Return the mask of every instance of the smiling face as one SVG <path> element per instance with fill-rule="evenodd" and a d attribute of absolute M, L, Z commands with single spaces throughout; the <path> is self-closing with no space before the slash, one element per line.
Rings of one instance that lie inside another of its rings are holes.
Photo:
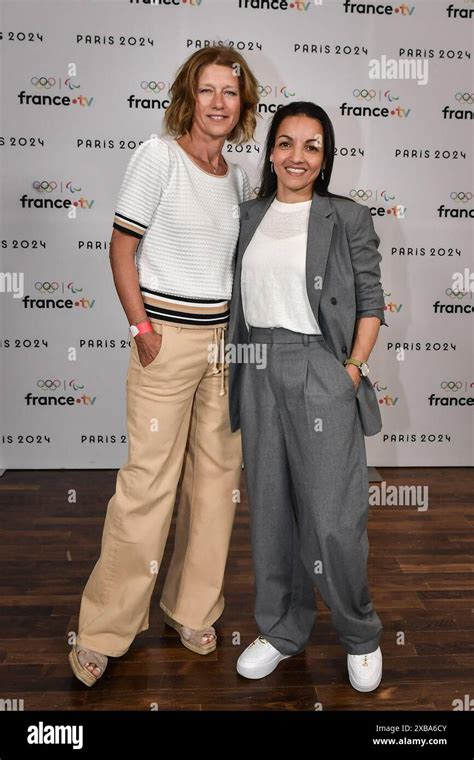
<path fill-rule="evenodd" d="M 277 130 L 275 142 L 270 158 L 273 162 L 278 183 L 277 198 L 284 202 L 294 202 L 312 199 L 313 184 L 324 165 L 323 134 L 323 128 L 320 121 L 303 115 L 285 117 Z"/>
<path fill-rule="evenodd" d="M 197 90 L 193 120 L 193 127 L 197 127 L 201 132 L 210 137 L 223 138 L 230 134 L 239 120 L 241 104 L 238 76 L 234 76 L 233 69 L 227 66 L 210 64 L 201 69 L 198 77 Z"/>

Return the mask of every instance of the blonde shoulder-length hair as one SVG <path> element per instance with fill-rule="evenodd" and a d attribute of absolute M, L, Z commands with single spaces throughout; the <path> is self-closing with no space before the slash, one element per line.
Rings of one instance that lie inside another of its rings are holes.
<path fill-rule="evenodd" d="M 257 113 L 256 108 L 259 100 L 258 91 L 258 83 L 242 55 L 231 47 L 214 45 L 195 52 L 182 64 L 170 89 L 171 102 L 165 113 L 163 124 L 166 132 L 174 137 L 178 137 L 190 131 L 193 120 L 195 100 L 197 93 L 197 86 L 200 70 L 205 66 L 212 64 L 226 66 L 236 71 L 236 78 L 239 82 L 239 88 L 241 103 L 241 110 L 238 123 L 227 137 L 227 141 L 239 144 L 253 139 L 255 130 Z"/>

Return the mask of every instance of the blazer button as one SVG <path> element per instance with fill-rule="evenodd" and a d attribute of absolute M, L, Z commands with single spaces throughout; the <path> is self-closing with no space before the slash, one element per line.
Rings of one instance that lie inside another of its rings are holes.
<path fill-rule="evenodd" d="M 347 348 L 345 345 L 341 347 L 341 351 L 346 354 L 347 352 Z"/>
<path fill-rule="evenodd" d="M 331 303 L 335 305 L 336 303 L 337 305 L 337 299 L 335 297 L 331 297 L 330 302 L 331 300 Z"/>

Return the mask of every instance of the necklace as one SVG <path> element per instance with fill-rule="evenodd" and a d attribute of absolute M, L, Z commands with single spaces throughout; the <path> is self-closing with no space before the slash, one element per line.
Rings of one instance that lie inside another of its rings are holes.
<path fill-rule="evenodd" d="M 214 174 L 218 174 L 218 169 L 217 169 L 212 165 L 210 161 L 203 159 L 195 154 L 190 152 L 191 151 L 186 150 L 187 153 L 195 159 L 210 166 Z M 183 150 L 185 150 L 182 145 L 181 146 Z"/>
<path fill-rule="evenodd" d="M 196 159 L 210 166 L 214 174 L 218 174 L 218 168 L 215 168 L 211 163 L 211 162 L 196 155 L 192 153 L 190 155 L 194 157 Z"/>

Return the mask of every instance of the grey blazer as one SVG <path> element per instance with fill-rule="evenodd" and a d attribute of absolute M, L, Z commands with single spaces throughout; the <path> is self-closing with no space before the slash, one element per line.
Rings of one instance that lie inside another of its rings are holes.
<path fill-rule="evenodd" d="M 306 258 L 306 287 L 311 307 L 327 345 L 341 362 L 341 371 L 346 371 L 342 362 L 351 354 L 356 318 L 376 315 L 385 326 L 383 291 L 380 280 L 380 255 L 378 248 L 380 240 L 374 228 L 370 209 L 349 199 L 326 197 L 313 194 L 309 217 Z M 227 342 L 231 344 L 249 344 L 249 334 L 244 317 L 241 294 L 241 271 L 243 255 L 266 211 L 275 197 L 276 192 L 269 198 L 246 201 L 240 204 L 240 233 L 236 251 L 234 282 Z M 380 432 L 382 425 L 379 404 L 369 377 L 361 379 L 356 396 L 358 408 L 364 434 L 370 436 Z M 240 428 L 239 398 L 241 365 L 231 361 L 229 371 L 229 407 L 232 433 Z"/>

